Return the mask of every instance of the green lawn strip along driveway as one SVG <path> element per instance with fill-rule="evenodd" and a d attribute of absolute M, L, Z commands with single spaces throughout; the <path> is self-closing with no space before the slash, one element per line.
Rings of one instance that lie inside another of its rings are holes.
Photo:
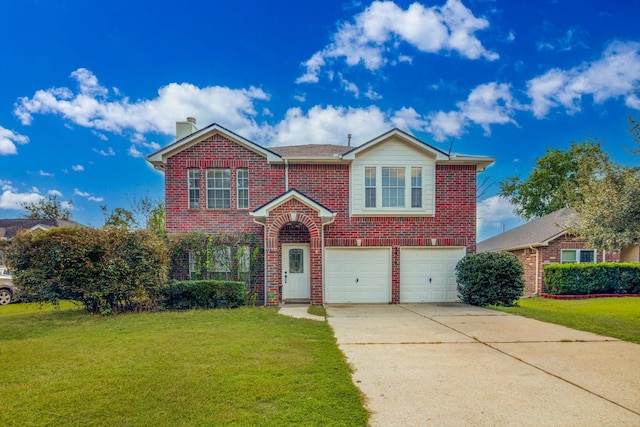
<path fill-rule="evenodd" d="M 0 425 L 32 426 L 45 425 L 73 426 L 132 425 L 176 426 L 185 425 L 236 425 L 365 426 L 368 418 L 361 395 L 351 380 L 351 373 L 327 323 L 278 315 L 275 308 L 243 308 L 231 310 L 205 310 L 133 314 L 105 317 L 90 315 L 70 304 L 64 304 L 59 311 L 30 304 L 0 306 L 0 392 L 3 402 L 0 414 Z"/>
<path fill-rule="evenodd" d="M 576 329 L 594 333 L 640 344 L 640 298 L 634 297 L 598 298 L 579 300 L 555 300 L 535 297 L 520 299 L 517 307 L 501 307 L 491 306 L 490 308 L 543 321 L 562 325 Z"/>

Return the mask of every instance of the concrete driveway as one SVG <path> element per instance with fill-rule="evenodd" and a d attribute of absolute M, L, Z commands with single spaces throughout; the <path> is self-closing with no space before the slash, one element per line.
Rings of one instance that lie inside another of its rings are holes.
<path fill-rule="evenodd" d="M 368 409 L 372 412 L 371 426 L 471 425 L 476 426 L 514 425 L 519 426 L 640 426 L 640 345 L 476 307 L 453 303 L 445 304 L 358 305 L 327 305 L 328 321 L 334 330 L 339 346 L 354 369 L 353 380 L 365 395 Z"/>

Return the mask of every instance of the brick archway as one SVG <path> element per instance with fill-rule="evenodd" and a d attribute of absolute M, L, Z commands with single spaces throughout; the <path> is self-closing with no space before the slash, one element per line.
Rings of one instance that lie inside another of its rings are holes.
<path fill-rule="evenodd" d="M 317 212 L 299 201 L 294 199 L 286 202 L 272 210 L 266 220 L 265 228 L 266 238 L 266 279 L 267 305 L 277 305 L 282 302 L 282 243 L 279 238 L 280 232 L 287 224 L 301 224 L 309 231 L 310 291 L 310 304 L 322 304 L 322 221 Z"/>

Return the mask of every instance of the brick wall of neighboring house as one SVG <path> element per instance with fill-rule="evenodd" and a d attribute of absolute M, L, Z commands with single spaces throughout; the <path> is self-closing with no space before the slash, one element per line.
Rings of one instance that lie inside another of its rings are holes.
<path fill-rule="evenodd" d="M 528 248 L 510 251 L 516 255 L 523 262 L 525 281 L 525 294 L 530 295 L 536 293 L 540 293 L 545 291 L 544 284 L 544 266 L 561 262 L 561 251 L 564 249 L 585 249 L 589 248 L 585 240 L 579 239 L 571 235 L 566 234 L 550 242 L 548 246 L 537 247 L 538 254 L 536 257 L 536 248 L 532 249 Z M 602 262 L 602 253 L 596 250 L 596 262 Z M 607 257 L 607 261 L 615 261 L 617 254 L 611 254 Z M 536 258 L 538 263 L 538 282 L 536 287 Z"/>

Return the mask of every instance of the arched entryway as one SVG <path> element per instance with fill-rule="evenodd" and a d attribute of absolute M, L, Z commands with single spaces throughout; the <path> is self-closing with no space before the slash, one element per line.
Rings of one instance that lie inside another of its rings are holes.
<path fill-rule="evenodd" d="M 296 221 L 283 225 L 279 232 L 278 239 L 281 250 L 282 297 L 282 301 L 287 302 L 309 302 L 311 297 L 310 233 L 308 228 L 300 222 Z"/>

